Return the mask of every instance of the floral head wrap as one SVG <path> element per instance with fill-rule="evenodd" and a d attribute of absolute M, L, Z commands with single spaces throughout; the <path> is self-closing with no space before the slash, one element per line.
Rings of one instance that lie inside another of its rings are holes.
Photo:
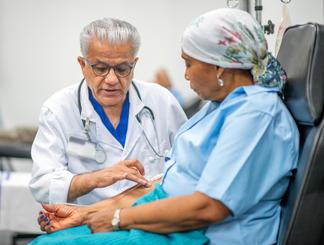
<path fill-rule="evenodd" d="M 282 92 L 286 79 L 286 74 L 277 59 L 273 57 L 271 53 L 267 51 L 267 43 L 262 28 L 259 24 L 251 15 L 244 11 L 235 9 L 218 9 L 207 13 L 197 18 L 188 26 L 184 32 L 182 42 L 182 49 L 184 53 L 200 61 L 210 64 L 216 65 L 225 68 L 234 68 L 251 70 L 254 82 L 259 85 L 267 87 L 276 87 Z"/>

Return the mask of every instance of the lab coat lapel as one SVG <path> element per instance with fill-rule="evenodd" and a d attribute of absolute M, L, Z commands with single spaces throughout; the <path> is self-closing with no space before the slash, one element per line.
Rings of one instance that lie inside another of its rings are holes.
<path fill-rule="evenodd" d="M 81 107 L 81 118 L 82 120 L 86 120 L 87 117 L 90 121 L 91 122 L 95 123 L 96 119 L 95 112 L 93 108 L 89 99 L 88 88 L 86 81 L 84 79 L 84 81 L 81 88 L 80 96 L 81 97 L 77 99 L 80 99 Z"/>
<path fill-rule="evenodd" d="M 91 123 L 90 124 L 90 132 L 91 140 L 92 140 L 99 143 L 102 142 L 110 146 L 111 147 L 123 150 L 123 148 L 120 144 L 115 138 L 106 128 L 101 121 L 100 117 L 99 116 L 94 109 L 89 99 L 88 89 L 87 85 L 85 81 L 81 89 L 81 104 L 82 108 L 81 115 L 81 119 L 85 120 L 88 117 Z"/>
<path fill-rule="evenodd" d="M 142 130 L 136 118 L 136 115 L 144 108 L 144 104 L 140 99 L 137 94 L 132 84 L 129 89 L 129 93 L 130 107 L 129 113 L 128 126 L 126 140 L 125 146 L 123 154 L 123 158 L 126 159 L 130 154 L 135 146 L 137 142 L 140 138 L 142 134 Z"/>

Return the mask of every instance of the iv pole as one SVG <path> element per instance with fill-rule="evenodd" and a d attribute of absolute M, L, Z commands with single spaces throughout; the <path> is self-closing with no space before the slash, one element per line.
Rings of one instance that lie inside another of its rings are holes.
<path fill-rule="evenodd" d="M 262 12 L 263 8 L 262 4 L 262 0 L 255 0 L 255 7 L 256 19 L 260 24 L 262 27 Z M 274 32 L 274 27 L 275 27 L 274 23 L 270 20 L 268 20 L 268 24 L 264 25 L 263 27 L 265 34 L 273 34 Z"/>
<path fill-rule="evenodd" d="M 262 4 L 262 0 L 254 0 L 255 5 L 254 9 L 256 14 L 256 19 L 261 26 L 263 27 L 264 33 L 269 35 L 274 33 L 274 27 L 275 27 L 274 23 L 270 20 L 269 19 L 266 25 L 262 25 L 262 12 L 263 8 Z M 226 1 L 228 7 L 233 8 L 237 7 L 239 4 L 239 0 L 228 0 Z M 285 4 L 288 4 L 292 1 L 290 0 L 280 0 L 281 2 Z M 247 0 L 247 4 L 249 12 L 251 12 L 250 6 L 250 1 L 253 1 L 251 0 Z"/>

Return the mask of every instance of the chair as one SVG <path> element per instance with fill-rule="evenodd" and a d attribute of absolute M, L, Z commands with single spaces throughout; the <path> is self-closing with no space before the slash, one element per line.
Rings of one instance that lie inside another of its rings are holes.
<path fill-rule="evenodd" d="M 190 102 L 190 105 L 183 108 L 185 113 L 188 118 L 190 118 L 196 113 L 200 110 L 203 105 L 203 101 L 201 99 L 197 98 L 196 99 L 195 98 L 191 104 Z"/>
<path fill-rule="evenodd" d="M 11 163 L 11 158 L 31 159 L 31 144 L 35 136 L 37 128 L 31 127 L 18 127 L 11 129 L 0 129 L 0 170 L 2 171 L 6 170 L 13 171 L 15 170 Z"/>
<path fill-rule="evenodd" d="M 277 245 L 303 245 L 324 244 L 324 128 L 323 112 L 324 102 L 324 26 L 317 24 L 309 23 L 304 25 L 293 26 L 287 29 L 284 35 L 278 55 L 278 59 L 286 71 L 288 78 L 286 89 L 286 98 L 285 102 L 293 116 L 298 126 L 300 133 L 300 151 L 297 170 L 292 178 L 287 192 L 282 202 L 282 214 Z"/>
<path fill-rule="evenodd" d="M 0 142 L 0 171 L 8 170 L 10 171 L 14 171 L 14 168 L 11 163 L 10 159 L 12 158 L 31 159 L 31 145 L 28 144 L 14 143 L 9 142 L 9 143 Z M 5 159 L 8 161 L 3 161 Z"/>

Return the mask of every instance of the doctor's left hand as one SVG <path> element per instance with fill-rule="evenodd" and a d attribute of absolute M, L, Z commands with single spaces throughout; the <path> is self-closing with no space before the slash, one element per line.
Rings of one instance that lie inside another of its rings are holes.
<path fill-rule="evenodd" d="M 112 166 L 108 168 L 102 169 L 93 173 L 95 174 L 96 186 L 98 188 L 105 187 L 113 184 L 118 181 L 126 179 L 129 180 L 133 181 L 141 185 L 145 186 L 149 186 L 149 182 L 148 181 L 144 176 L 145 173 L 143 165 L 138 161 L 136 160 L 123 160 Z"/>

